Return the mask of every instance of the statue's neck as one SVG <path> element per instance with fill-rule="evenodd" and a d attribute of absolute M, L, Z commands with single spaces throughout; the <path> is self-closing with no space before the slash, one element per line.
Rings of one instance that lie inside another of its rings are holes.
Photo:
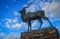
<path fill-rule="evenodd" d="M 26 13 L 26 9 L 24 7 L 21 14 L 22 14 L 23 17 Z"/>
<path fill-rule="evenodd" d="M 26 16 L 26 12 L 24 10 L 21 14 L 22 19 L 23 21 L 25 14 Z"/>
<path fill-rule="evenodd" d="M 23 18 L 24 20 L 24 16 L 26 15 L 26 9 L 24 7 L 21 13 L 22 20 Z"/>

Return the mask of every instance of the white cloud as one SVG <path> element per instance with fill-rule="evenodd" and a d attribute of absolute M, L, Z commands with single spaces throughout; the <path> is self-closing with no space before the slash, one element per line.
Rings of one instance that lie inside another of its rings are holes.
<path fill-rule="evenodd" d="M 60 13 L 59 12 L 59 8 L 58 10 L 59 6 L 59 3 L 57 2 L 53 2 L 51 3 L 47 2 L 43 4 L 42 9 L 45 10 L 46 14 L 48 10 L 50 13 L 50 17 L 58 17 L 56 18 L 60 17 L 59 15 Z M 46 15 L 48 15 L 47 13 Z"/>
<path fill-rule="evenodd" d="M 1 32 L 0 35 L 0 37 L 5 37 L 5 33 Z"/>
<path fill-rule="evenodd" d="M 5 21 L 6 19 L 7 23 L 17 23 L 18 21 L 18 19 L 16 18 L 12 19 L 6 18 Z"/>
<path fill-rule="evenodd" d="M 12 19 L 9 19 L 5 24 L 6 27 L 10 29 L 21 29 L 19 28 L 24 27 L 26 30 L 28 27 L 28 23 L 23 23 L 25 22 L 17 23 L 19 22 L 14 23 Z M 32 23 L 31 24 L 32 28 L 33 27 L 37 25 L 37 20 Z M 44 25 L 41 25 L 44 26 L 46 25 L 47 27 L 47 25 L 44 21 Z M 35 27 L 35 29 L 36 29 L 36 28 Z"/>
<path fill-rule="evenodd" d="M 45 2 L 42 7 L 43 10 L 47 11 L 51 11 L 57 8 L 57 6 L 58 6 L 56 2 L 48 3 L 50 2 Z"/>
<path fill-rule="evenodd" d="M 60 5 L 59 5 L 59 2 L 55 2 L 54 0 L 52 3 L 49 3 L 49 2 L 45 2 L 45 0 L 41 1 L 40 0 L 37 1 L 37 0 L 35 1 L 35 0 L 29 0 L 30 2 L 33 2 L 33 4 L 29 8 L 27 8 L 27 11 L 30 11 L 33 12 L 37 10 L 36 7 L 38 7 L 38 4 L 42 9 L 46 11 L 45 15 L 46 14 L 46 16 L 55 17 L 56 15 L 58 17 L 60 16 L 60 13 L 59 13 L 60 12 L 59 10 L 60 10 L 59 7 Z M 18 22 L 18 19 L 15 18 L 15 19 L 9 19 L 9 18 L 4 19 L 6 20 L 5 25 L 6 27 L 11 29 L 11 28 L 16 28 L 18 29 L 22 27 L 25 27 L 26 28 L 28 26 L 28 24 L 22 22 L 20 23 Z M 19 15 L 17 11 L 15 11 L 13 12 L 15 16 L 18 16 Z M 32 26 L 35 26 L 38 23 L 36 21 L 34 23 L 32 23 Z M 51 12 L 49 15 L 47 11 Z M 49 0 L 49 1 L 51 1 Z M 33 1 L 34 1 L 34 2 Z M 39 8 L 38 8 L 39 9 Z M 59 11 L 59 12 L 58 11 Z M 4 20 L 3 20 L 4 21 Z"/>
<path fill-rule="evenodd" d="M 18 23 L 18 19 L 14 18 L 16 19 L 12 19 L 6 18 L 5 21 L 6 21 L 5 24 L 6 27 L 12 29 L 10 28 L 20 28 L 21 25 Z M 16 27 L 14 27 L 14 26 L 15 26 Z"/>
<path fill-rule="evenodd" d="M 31 5 L 28 9 L 27 7 L 27 12 L 31 12 L 29 11 L 33 12 L 35 11 L 35 9 L 36 5 Z"/>
<path fill-rule="evenodd" d="M 13 28 L 21 28 L 22 26 L 22 24 L 16 23 L 17 24 L 13 24 L 12 27 Z"/>
<path fill-rule="evenodd" d="M 5 21 L 5 25 L 3 25 L 10 29 L 20 29 L 21 27 L 25 27 L 25 29 L 28 28 L 28 23 L 21 22 L 20 24 L 18 21 L 18 19 L 12 19 L 6 18 Z M 30 25 L 35 26 L 36 26 L 37 22 L 38 21 L 35 21 Z"/>
<path fill-rule="evenodd" d="M 37 10 L 36 7 L 38 7 L 37 5 L 40 5 L 41 8 L 42 8 L 42 10 L 44 10 L 45 11 L 45 15 L 48 17 L 48 16 L 52 18 L 53 17 L 53 18 L 60 18 L 60 13 L 59 13 L 60 12 L 59 10 L 60 10 L 59 6 L 60 7 L 60 1 L 59 0 L 48 0 L 48 2 L 45 2 L 46 0 L 42 0 L 41 2 L 40 0 L 37 1 L 37 0 L 29 0 L 28 2 L 30 3 L 33 2 L 32 6 L 35 6 L 35 7 L 31 7 L 30 5 L 29 9 L 26 10 L 35 11 Z M 53 1 L 51 3 L 49 1 Z M 50 12 L 50 14 L 47 13 Z M 39 1 L 40 1 L 40 2 Z M 30 10 L 31 9 L 31 10 Z"/>
<path fill-rule="evenodd" d="M 18 34 L 12 33 L 8 34 L 1 32 L 0 34 L 0 38 L 1 37 L 4 39 L 20 39 L 20 34 Z"/>
<path fill-rule="evenodd" d="M 19 28 L 23 27 L 27 28 L 24 26 L 27 26 L 27 24 L 22 22 L 20 23 L 19 24 L 18 19 L 14 18 L 16 19 L 12 19 L 6 18 L 5 21 L 5 25 L 3 25 L 10 29 L 21 29 Z"/>
<path fill-rule="evenodd" d="M 18 16 L 20 14 L 16 11 L 13 12 L 15 16 Z"/>
<path fill-rule="evenodd" d="M 47 26 L 51 27 L 48 25 L 50 24 L 44 21 L 41 27 L 44 28 L 49 27 Z"/>
<path fill-rule="evenodd" d="M 13 21 L 10 19 L 7 20 L 9 24 L 10 23 Z"/>
<path fill-rule="evenodd" d="M 15 23 L 17 23 L 19 21 L 16 19 L 11 20 Z"/>
<path fill-rule="evenodd" d="M 32 24 L 33 28 L 35 25 L 36 27 L 37 21 L 34 21 Z"/>
<path fill-rule="evenodd" d="M 35 0 L 28 0 L 27 4 L 28 3 L 30 3 L 34 1 Z"/>
<path fill-rule="evenodd" d="M 55 21 L 58 21 L 56 20 L 60 21 L 60 18 L 56 18 Z"/>
<path fill-rule="evenodd" d="M 10 24 L 7 23 L 7 24 L 4 25 L 8 28 L 11 28 Z"/>
<path fill-rule="evenodd" d="M 20 39 L 20 34 L 11 33 L 9 34 L 4 38 L 7 39 L 5 38 L 10 39 Z"/>
<path fill-rule="evenodd" d="M 60 10 L 59 12 L 60 8 L 58 7 L 60 7 L 60 3 L 58 2 L 53 2 L 51 3 L 47 2 L 43 4 L 45 5 L 42 6 L 42 9 L 46 11 L 46 14 L 48 10 L 50 13 L 50 15 L 48 16 L 55 18 L 59 18 L 60 16 L 59 17 L 60 12 L 59 14 Z M 48 15 L 47 13 L 46 15 Z"/>
<path fill-rule="evenodd" d="M 35 22 L 31 22 L 31 27 L 32 29 L 36 29 L 36 27 L 35 27 L 38 23 L 37 24 L 37 20 L 33 21 Z M 21 23 L 24 25 L 22 26 L 26 28 L 24 29 L 28 29 L 28 23 Z"/>

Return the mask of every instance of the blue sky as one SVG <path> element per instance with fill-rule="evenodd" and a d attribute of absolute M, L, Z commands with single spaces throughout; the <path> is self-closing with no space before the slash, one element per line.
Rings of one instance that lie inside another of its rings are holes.
<path fill-rule="evenodd" d="M 60 34 L 60 12 L 59 14 L 60 10 L 60 7 L 59 9 L 60 5 L 60 0 L 0 0 L 0 39 L 19 39 L 20 37 L 20 33 L 26 31 L 27 31 L 27 23 L 24 23 L 21 19 L 21 14 L 19 13 L 19 9 L 20 11 L 25 5 L 26 7 L 29 3 L 33 2 L 33 4 L 29 6 L 30 7 L 26 9 L 26 13 L 29 12 L 34 12 L 38 10 L 44 10 L 45 12 L 46 17 L 48 17 L 51 22 L 52 22 L 53 26 L 57 28 Z M 40 25 L 38 20 L 33 20 L 32 22 L 31 20 L 32 26 L 33 31 L 34 30 L 39 28 L 39 24 Z M 50 24 L 47 22 L 49 21 L 47 21 L 43 19 L 42 19 L 44 23 L 43 24 L 41 28 L 50 27 Z"/>

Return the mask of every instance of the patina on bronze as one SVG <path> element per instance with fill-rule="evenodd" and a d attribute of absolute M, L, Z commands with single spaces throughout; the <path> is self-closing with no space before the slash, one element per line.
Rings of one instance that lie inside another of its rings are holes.
<path fill-rule="evenodd" d="M 39 28 L 40 29 L 42 25 L 43 21 L 42 23 L 42 18 L 46 19 L 46 21 L 47 19 L 50 24 L 52 28 L 52 24 L 49 19 L 45 16 L 45 12 L 43 10 L 39 10 L 35 12 L 30 12 L 26 13 L 26 8 L 27 8 L 33 3 L 31 3 L 29 4 L 27 5 L 29 6 L 23 7 L 23 9 L 19 11 L 21 13 L 21 17 L 23 22 L 28 22 L 28 31 L 32 30 L 31 29 L 31 20 L 35 20 L 38 19 L 39 21 L 40 23 L 41 21 L 41 24 Z"/>

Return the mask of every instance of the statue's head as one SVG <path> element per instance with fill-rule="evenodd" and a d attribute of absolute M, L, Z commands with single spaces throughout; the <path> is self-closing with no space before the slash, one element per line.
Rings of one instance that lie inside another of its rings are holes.
<path fill-rule="evenodd" d="M 25 10 L 21 10 L 18 12 L 22 15 L 25 15 Z"/>
<path fill-rule="evenodd" d="M 25 6 L 23 9 L 18 12 L 23 13 L 25 13 L 26 9 L 25 11 Z"/>
<path fill-rule="evenodd" d="M 28 4 L 28 6 L 23 7 L 22 10 L 19 11 L 19 13 L 25 14 L 26 12 L 26 8 L 27 8 L 33 3 L 29 3 L 31 4 Z"/>

